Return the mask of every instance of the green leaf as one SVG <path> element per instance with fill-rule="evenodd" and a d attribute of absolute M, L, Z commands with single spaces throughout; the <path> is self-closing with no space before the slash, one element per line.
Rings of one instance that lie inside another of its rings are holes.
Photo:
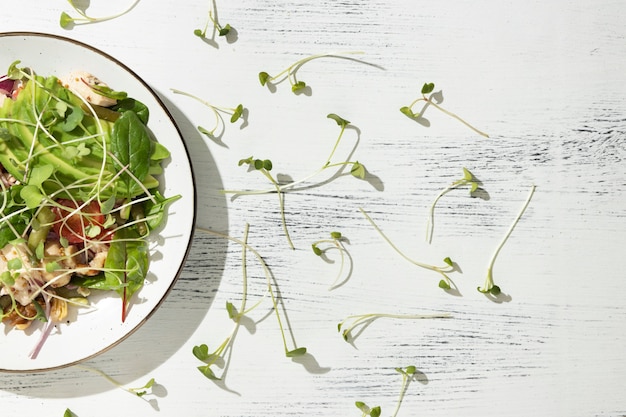
<path fill-rule="evenodd" d="M 302 90 L 306 87 L 306 83 L 303 81 L 298 81 L 292 85 L 292 92 L 297 93 L 297 92 Z"/>
<path fill-rule="evenodd" d="M 369 415 L 372 417 L 379 417 L 381 414 L 381 407 L 379 406 L 373 407 L 370 411 Z"/>
<path fill-rule="evenodd" d="M 41 203 L 44 198 L 44 196 L 38 187 L 31 185 L 25 185 L 20 191 L 20 196 L 24 201 L 29 209 L 37 208 Z"/>
<path fill-rule="evenodd" d="M 365 179 L 366 174 L 366 170 L 364 166 L 360 163 L 357 160 L 352 166 L 351 171 L 350 171 L 353 176 L 360 179 Z"/>
<path fill-rule="evenodd" d="M 467 169 L 466 168 L 462 168 L 465 180 L 470 181 L 474 178 L 473 174 Z"/>
<path fill-rule="evenodd" d="M 206 365 L 204 366 L 198 366 L 198 370 L 206 377 L 209 379 L 214 380 L 221 380 L 221 378 L 217 377 L 214 373 L 212 369 L 211 370 L 210 365 Z"/>
<path fill-rule="evenodd" d="M 0 281 L 5 284 L 5 285 L 10 286 L 14 285 L 15 281 L 15 280 L 12 274 L 8 271 L 5 271 L 0 274 Z"/>
<path fill-rule="evenodd" d="M 258 76 L 259 78 L 259 80 L 262 86 L 265 86 L 268 81 L 269 81 L 270 77 L 270 75 L 266 72 L 260 72 Z"/>
<path fill-rule="evenodd" d="M 338 240 L 342 238 L 342 236 L 341 232 L 337 232 L 335 231 L 330 233 L 332 239 Z"/>
<path fill-rule="evenodd" d="M 263 169 L 264 165 L 264 164 L 263 160 L 259 159 L 255 159 L 253 163 L 253 165 L 256 170 L 260 170 Z"/>
<path fill-rule="evenodd" d="M 451 259 L 450 257 L 445 257 L 443 261 L 448 265 L 452 267 L 454 267 L 454 263 Z"/>
<path fill-rule="evenodd" d="M 74 21 L 74 20 L 70 15 L 65 12 L 61 12 L 60 18 L 59 22 L 61 27 L 65 29 L 66 29 L 71 26 L 71 25 Z"/>
<path fill-rule="evenodd" d="M 495 285 L 493 285 L 493 286 L 489 291 L 492 295 L 497 296 L 501 293 L 501 290 L 499 286 Z"/>
<path fill-rule="evenodd" d="M 242 104 L 239 104 L 236 108 L 232 116 L 231 117 L 230 122 L 232 123 L 236 122 L 239 118 L 241 118 L 243 114 L 244 108 Z"/>
<path fill-rule="evenodd" d="M 364 413 L 369 413 L 370 409 L 369 408 L 364 402 L 360 401 L 356 401 L 355 404 L 356 407 Z"/>
<path fill-rule="evenodd" d="M 337 124 L 343 128 L 350 124 L 350 123 L 348 120 L 344 119 L 336 114 L 332 113 L 327 115 L 327 118 L 334 120 Z"/>
<path fill-rule="evenodd" d="M 416 115 L 408 106 L 404 106 L 400 108 L 400 112 L 401 112 L 410 118 L 417 118 L 415 117 L 419 115 Z"/>
<path fill-rule="evenodd" d="M 268 171 L 271 171 L 273 166 L 272 162 L 268 159 L 264 160 L 263 161 L 263 168 Z"/>
<path fill-rule="evenodd" d="M 32 168 L 29 174 L 28 180 L 28 184 L 39 187 L 43 184 L 43 182 L 50 178 L 50 177 L 54 171 L 54 167 L 49 164 L 44 165 L 37 165 Z"/>
<path fill-rule="evenodd" d="M 75 417 L 75 414 L 68 408 L 64 411 L 63 417 Z"/>
<path fill-rule="evenodd" d="M 136 181 L 143 181 L 149 172 L 152 147 L 152 141 L 148 132 L 145 126 L 134 111 L 125 111 L 119 119 L 115 121 L 111 138 L 111 149 L 113 153 L 119 161 L 121 165 L 120 169 L 125 168 L 132 174 L 132 176 L 125 172 L 121 176 L 127 187 L 129 194 L 135 193 L 142 189 L 140 185 Z"/>
<path fill-rule="evenodd" d="M 205 36 L 205 34 L 203 30 L 199 29 L 195 29 L 193 32 L 195 36 L 201 37 L 201 38 Z"/>
<path fill-rule="evenodd" d="M 439 288 L 446 290 L 449 290 L 451 288 L 449 284 L 446 280 L 442 279 L 441 279 L 438 284 Z"/>
<path fill-rule="evenodd" d="M 425 83 L 422 88 L 421 93 L 425 95 L 431 93 L 434 89 L 435 86 L 434 83 Z"/>
<path fill-rule="evenodd" d="M 45 264 L 45 268 L 46 272 L 51 273 L 61 268 L 61 266 L 56 262 L 49 262 Z"/>
<path fill-rule="evenodd" d="M 8 269 L 13 271 L 21 269 L 23 265 L 22 264 L 22 260 L 19 258 L 11 258 L 7 263 L 7 267 Z"/>
<path fill-rule="evenodd" d="M 415 374 L 416 370 L 416 367 L 412 365 L 406 368 L 405 371 L 407 374 L 411 375 Z"/>
<path fill-rule="evenodd" d="M 236 308 L 231 302 L 227 301 L 226 304 L 226 309 L 228 313 L 230 319 L 234 319 L 238 314 L 238 312 Z"/>
<path fill-rule="evenodd" d="M 312 244 L 312 249 L 315 255 L 320 256 L 321 256 L 323 252 L 316 244 Z"/>
<path fill-rule="evenodd" d="M 221 36 L 225 36 L 230 32 L 231 28 L 232 27 L 228 24 L 225 25 L 225 26 L 220 29 L 218 33 L 220 37 Z"/>
<path fill-rule="evenodd" d="M 306 354 L 307 350 L 305 347 L 300 347 L 286 352 L 286 356 L 289 357 L 297 357 Z"/>
<path fill-rule="evenodd" d="M 193 355 L 198 359 L 202 361 L 205 361 L 209 356 L 208 347 L 206 344 L 202 344 L 198 346 L 194 346 L 192 350 Z"/>
<path fill-rule="evenodd" d="M 100 95 L 109 98 L 116 100 L 123 100 L 127 98 L 128 94 L 123 91 L 116 91 L 107 86 L 103 85 L 93 85 L 89 84 L 90 88 Z"/>

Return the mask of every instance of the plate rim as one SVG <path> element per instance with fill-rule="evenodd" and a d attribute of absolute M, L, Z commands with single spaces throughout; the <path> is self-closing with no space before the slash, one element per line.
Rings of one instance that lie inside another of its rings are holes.
<path fill-rule="evenodd" d="M 193 192 L 192 201 L 192 210 L 191 229 L 185 251 L 173 279 L 155 306 L 133 327 L 121 337 L 94 353 L 74 361 L 54 366 L 26 369 L 9 369 L 0 367 L 0 372 L 18 374 L 46 372 L 70 367 L 94 358 L 114 348 L 132 335 L 152 317 L 168 297 L 180 276 L 188 258 L 194 236 L 197 217 L 197 187 L 194 169 L 189 150 L 181 130 L 171 112 L 153 88 L 131 68 L 110 54 L 84 42 L 64 36 L 50 33 L 30 31 L 9 31 L 0 33 L 0 38 L 13 37 L 30 37 L 47 38 L 69 43 L 91 51 L 110 61 L 120 67 L 142 85 L 155 100 L 163 111 L 175 129 L 182 145 L 191 173 L 191 187 Z"/>

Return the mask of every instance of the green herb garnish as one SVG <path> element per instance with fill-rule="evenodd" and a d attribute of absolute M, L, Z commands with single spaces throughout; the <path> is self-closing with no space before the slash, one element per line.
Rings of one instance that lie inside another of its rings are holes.
<path fill-rule="evenodd" d="M 114 19 L 123 16 L 129 12 L 138 4 L 140 0 L 136 0 L 126 9 L 121 12 L 112 15 L 96 17 L 88 15 L 84 6 L 75 0 L 67 0 L 72 8 L 80 17 L 72 17 L 66 12 L 61 13 L 59 21 L 61 27 L 65 29 L 70 29 L 73 25 L 80 24 L 85 24 L 96 23 Z"/>
<path fill-rule="evenodd" d="M 201 103 L 210 109 L 213 113 L 215 117 L 215 122 L 212 128 L 209 129 L 202 126 L 197 126 L 197 129 L 202 133 L 214 140 L 221 138 L 225 129 L 225 123 L 222 114 L 226 114 L 230 116 L 229 119 L 230 123 L 234 123 L 241 119 L 244 121 L 244 125 L 246 124 L 245 117 L 246 119 L 247 110 L 240 104 L 233 108 L 216 106 L 192 94 L 176 89 L 171 89 L 172 93 L 183 95 L 191 98 Z"/>
<path fill-rule="evenodd" d="M 487 267 L 487 274 L 486 279 L 482 287 L 477 287 L 478 291 L 485 294 L 489 294 L 493 296 L 498 296 L 501 292 L 501 288 L 494 283 L 493 274 L 493 268 L 497 257 L 519 221 L 523 215 L 533 196 L 536 187 L 532 185 L 527 198 L 521 208 L 519 212 L 499 244 L 496 248 Z"/>
<path fill-rule="evenodd" d="M 463 167 L 463 177 L 455 181 L 439 192 L 430 207 L 427 228 L 426 240 L 430 243 L 432 241 L 434 226 L 434 217 L 435 207 L 440 198 L 452 190 L 465 186 L 469 186 L 469 192 L 471 196 L 477 191 L 481 183 L 470 171 Z"/>
<path fill-rule="evenodd" d="M 205 26 L 201 29 L 196 29 L 193 31 L 194 35 L 203 39 L 207 39 L 207 33 L 210 26 L 212 29 L 212 34 L 211 39 L 214 39 L 216 34 L 219 36 L 224 37 L 228 35 L 233 28 L 228 24 L 223 25 L 219 23 L 217 15 L 217 10 L 215 7 L 215 0 L 211 0 L 211 8 L 208 12 L 208 17 L 206 21 Z"/>
<path fill-rule="evenodd" d="M 366 175 L 366 170 L 363 164 L 358 161 L 331 162 L 346 129 L 350 122 L 335 114 L 330 114 L 326 117 L 335 121 L 341 128 L 339 135 L 329 156 L 324 164 L 318 170 L 307 176 L 299 180 L 281 184 L 272 174 L 273 164 L 270 159 L 262 159 L 253 157 L 253 156 L 239 160 L 239 166 L 246 165 L 250 170 L 259 172 L 265 176 L 273 186 L 273 188 L 262 190 L 223 190 L 222 192 L 226 194 L 245 195 L 259 195 L 273 193 L 278 195 L 280 212 L 282 225 L 286 238 L 291 249 L 295 249 L 288 230 L 285 217 L 284 202 L 284 197 L 283 193 L 295 191 L 295 186 L 303 183 L 307 181 L 328 169 L 335 168 L 341 169 L 346 166 L 351 166 L 350 173 L 353 177 L 360 179 L 365 179 Z"/>
<path fill-rule="evenodd" d="M 325 254 L 330 250 L 338 250 L 340 257 L 340 264 L 338 272 L 333 283 L 329 286 L 330 291 L 340 285 L 340 281 L 343 275 L 346 259 L 347 257 L 351 262 L 351 258 L 344 244 L 348 240 L 339 232 L 335 231 L 330 233 L 330 237 L 325 239 L 318 240 L 312 243 L 312 250 L 315 255 L 324 259 L 330 262 Z M 350 277 L 350 271 L 348 275 L 341 281 L 344 282 Z"/>
<path fill-rule="evenodd" d="M 392 248 L 395 251 L 406 260 L 419 267 L 433 271 L 443 276 L 439 283 L 439 287 L 445 290 L 451 289 L 453 284 L 448 274 L 456 270 L 456 266 L 449 256 L 444 259 L 445 266 L 437 266 L 428 264 L 412 259 L 403 253 L 382 231 L 368 214 L 361 208 L 359 209 L 374 228 L 381 236 Z"/>
<path fill-rule="evenodd" d="M 259 83 L 263 86 L 268 86 L 277 84 L 285 80 L 288 80 L 291 86 L 292 92 L 298 94 L 304 91 L 307 85 L 304 81 L 297 79 L 297 73 L 303 65 L 310 61 L 322 58 L 345 58 L 344 55 L 353 54 L 362 54 L 362 52 L 344 52 L 342 53 L 328 53 L 312 55 L 306 57 L 295 62 L 282 71 L 274 75 L 270 75 L 268 72 L 262 71 L 258 74 Z"/>
<path fill-rule="evenodd" d="M 425 83 L 422 88 L 421 91 L 422 96 L 414 100 L 410 105 L 401 107 L 400 110 L 406 116 L 414 120 L 420 120 L 423 116 L 425 109 L 429 106 L 433 106 L 445 114 L 457 120 L 478 134 L 484 137 L 489 137 L 487 134 L 479 130 L 457 115 L 447 110 L 437 103 L 433 98 L 432 92 L 434 91 L 435 83 Z M 417 113 L 413 111 L 413 107 L 419 102 L 423 102 L 425 103 L 421 111 Z"/>
<path fill-rule="evenodd" d="M 352 332 L 360 327 L 362 330 L 368 326 L 374 321 L 382 318 L 416 320 L 428 319 L 449 318 L 452 316 L 448 313 L 436 314 L 401 314 L 379 313 L 366 313 L 368 314 L 352 315 L 348 316 L 338 324 L 337 328 L 345 341 L 349 342 L 354 340 L 358 336 Z"/>

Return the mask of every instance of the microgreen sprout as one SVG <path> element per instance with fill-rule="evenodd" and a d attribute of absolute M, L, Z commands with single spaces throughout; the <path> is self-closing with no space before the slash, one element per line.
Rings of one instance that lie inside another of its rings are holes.
<path fill-rule="evenodd" d="M 370 408 L 368 405 L 361 401 L 355 401 L 355 406 L 362 412 L 361 417 L 368 417 L 366 416 L 375 417 L 379 417 L 381 414 L 381 407 L 377 406 Z"/>
<path fill-rule="evenodd" d="M 222 114 L 230 115 L 229 122 L 234 123 L 241 119 L 245 122 L 245 115 L 247 111 L 242 104 L 238 104 L 235 108 L 216 106 L 201 98 L 192 94 L 176 89 L 171 89 L 172 93 L 183 95 L 193 99 L 201 103 L 210 109 L 213 113 L 215 118 L 215 122 L 212 128 L 208 129 L 202 126 L 197 126 L 197 129 L 202 133 L 215 140 L 221 137 L 225 129 L 225 122 Z"/>
<path fill-rule="evenodd" d="M 455 181 L 439 192 L 430 207 L 427 226 L 426 240 L 431 244 L 432 240 L 434 227 L 434 217 L 435 207 L 438 202 L 444 195 L 453 190 L 464 186 L 468 186 L 470 195 L 476 192 L 480 186 L 480 181 L 467 169 L 463 167 L 463 177 Z"/>
<path fill-rule="evenodd" d="M 422 95 L 413 101 L 410 105 L 401 107 L 400 110 L 406 116 L 414 120 L 418 120 L 422 118 L 425 110 L 430 104 L 445 114 L 457 120 L 478 134 L 484 137 L 489 137 L 487 134 L 479 130 L 457 115 L 445 109 L 434 100 L 433 92 L 435 87 L 434 83 L 425 83 L 420 91 Z M 424 102 L 424 106 L 420 112 L 414 112 L 413 107 L 419 102 Z"/>
<path fill-rule="evenodd" d="M 86 13 L 85 7 L 80 6 L 76 0 L 67 0 L 73 9 L 80 17 L 72 17 L 66 12 L 61 13 L 59 22 L 61 27 L 65 29 L 70 29 L 73 25 L 82 24 L 87 24 L 101 22 L 114 19 L 122 16 L 128 13 L 138 4 L 140 0 L 136 0 L 126 9 L 118 13 L 106 16 L 102 16 L 98 17 L 90 16 Z"/>
<path fill-rule="evenodd" d="M 364 165 L 357 160 L 355 161 L 331 162 L 346 129 L 351 123 L 335 114 L 330 114 L 326 117 L 335 121 L 340 127 L 340 132 L 332 150 L 325 163 L 316 171 L 302 179 L 281 184 L 271 173 L 273 166 L 272 160 L 256 158 L 252 156 L 238 161 L 238 166 L 247 165 L 251 171 L 257 171 L 264 175 L 270 182 L 274 188 L 259 190 L 223 190 L 223 194 L 246 195 L 257 195 L 273 193 L 277 193 L 279 200 L 279 207 L 283 230 L 286 236 L 290 248 L 296 249 L 290 237 L 285 218 L 284 201 L 284 197 L 283 193 L 295 190 L 295 186 L 303 183 L 307 181 L 328 169 L 335 168 L 341 169 L 346 166 L 350 166 L 350 174 L 354 177 L 360 179 L 365 179 L 367 171 Z"/>
<path fill-rule="evenodd" d="M 259 252 L 249 245 L 247 239 L 248 235 L 249 225 L 246 224 L 244 239 L 238 239 L 209 229 L 198 227 L 197 229 L 203 232 L 219 237 L 224 238 L 238 244 L 242 247 L 242 269 L 243 281 L 242 299 L 238 309 L 230 302 L 226 302 L 226 308 L 229 318 L 234 321 L 234 326 L 229 336 L 214 351 L 210 352 L 208 346 L 204 344 L 195 346 L 192 351 L 193 355 L 206 364 L 198 367 L 199 371 L 208 378 L 212 380 L 221 380 L 223 376 L 217 376 L 212 367 L 224 359 L 226 353 L 231 348 L 243 317 L 258 307 L 264 299 L 260 299 L 250 307 L 247 306 L 248 298 L 248 291 L 247 252 L 252 253 L 260 264 L 264 272 L 267 284 L 266 294 L 271 297 L 273 309 L 276 315 L 282 339 L 284 351 L 286 356 L 291 358 L 304 355 L 306 352 L 306 347 L 295 347 L 292 349 L 288 349 L 283 323 L 280 315 L 277 298 L 272 287 L 273 276 L 267 264 Z"/>
<path fill-rule="evenodd" d="M 402 375 L 402 380 L 399 397 L 398 398 L 395 409 L 391 417 L 397 417 L 402 403 L 406 394 L 409 385 L 415 378 L 418 371 L 414 365 L 403 368 L 398 367 L 394 370 Z M 362 413 L 362 417 L 370 416 L 371 417 L 379 417 L 381 414 L 381 407 L 379 406 L 371 408 L 365 403 L 361 401 L 356 401 L 355 405 Z"/>
<path fill-rule="evenodd" d="M 448 313 L 432 314 L 400 314 L 378 313 L 367 313 L 369 314 L 352 315 L 348 316 L 338 324 L 337 328 L 344 340 L 348 342 L 358 336 L 352 332 L 359 327 L 362 329 L 359 334 L 374 321 L 381 318 L 400 319 L 417 320 L 428 319 L 449 318 L 452 316 Z"/>
<path fill-rule="evenodd" d="M 344 244 L 347 240 L 340 231 L 332 231 L 329 238 L 318 240 L 312 243 L 312 250 L 315 255 L 319 257 L 326 258 L 326 253 L 330 250 L 337 250 L 340 255 L 340 265 L 339 270 L 335 279 L 329 288 L 331 290 L 335 288 L 339 285 L 340 280 L 343 275 L 343 271 L 345 266 L 346 257 L 350 259 L 350 256 Z M 348 279 L 350 274 L 343 281 Z"/>
<path fill-rule="evenodd" d="M 488 265 L 486 279 L 482 287 L 477 287 L 478 291 L 485 294 L 489 294 L 493 296 L 498 296 L 501 292 L 501 288 L 494 283 L 493 274 L 493 268 L 497 257 L 519 221 L 523 215 L 533 196 L 536 187 L 533 184 L 526 199 L 519 212 L 495 250 Z"/>
<path fill-rule="evenodd" d="M 414 380 L 417 370 L 415 366 L 412 365 L 405 368 L 395 368 L 396 371 L 402 375 L 402 382 L 400 392 L 394 413 L 393 413 L 392 417 L 396 417 L 397 416 L 410 382 Z"/>
<path fill-rule="evenodd" d="M 362 208 L 358 208 L 374 228 L 381 236 L 392 248 L 395 251 L 406 260 L 415 265 L 422 268 L 427 269 L 439 274 L 443 277 L 439 282 L 439 287 L 445 290 L 451 289 L 453 283 L 448 274 L 456 270 L 456 265 L 449 256 L 443 259 L 445 266 L 437 266 L 420 262 L 409 257 L 400 250 L 383 232 L 366 212 Z"/>
<path fill-rule="evenodd" d="M 262 86 L 277 84 L 285 80 L 288 80 L 291 86 L 292 92 L 297 94 L 303 91 L 308 86 L 305 82 L 297 78 L 297 72 L 303 65 L 313 60 L 323 58 L 329 58 L 333 57 L 338 58 L 347 58 L 342 55 L 353 54 L 362 54 L 362 52 L 342 52 L 338 53 L 328 53 L 312 55 L 299 60 L 295 62 L 285 69 L 275 75 L 270 75 L 268 72 L 262 71 L 257 75 Z"/>
<path fill-rule="evenodd" d="M 211 38 L 214 39 L 216 32 L 218 36 L 224 37 L 228 35 L 233 28 L 228 24 L 223 25 L 219 23 L 217 16 L 217 11 L 216 7 L 215 0 L 211 0 L 211 7 L 208 13 L 208 17 L 206 22 L 204 28 L 200 29 L 195 29 L 193 33 L 197 36 L 203 39 L 207 39 L 207 32 L 211 26 L 213 33 Z"/>
<path fill-rule="evenodd" d="M 154 378 L 150 378 L 147 383 L 140 387 L 132 388 L 126 387 L 110 376 L 104 372 L 98 369 L 89 367 L 82 365 L 77 365 L 78 368 L 100 375 L 113 385 L 120 389 L 133 395 L 139 397 L 143 397 L 151 392 L 151 389 L 155 386 L 156 382 Z"/>

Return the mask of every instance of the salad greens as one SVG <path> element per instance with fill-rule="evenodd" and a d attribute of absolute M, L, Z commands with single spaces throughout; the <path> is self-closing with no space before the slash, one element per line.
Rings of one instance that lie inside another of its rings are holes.
<path fill-rule="evenodd" d="M 67 304 L 85 305 L 89 290 L 115 291 L 122 298 L 122 322 L 126 319 L 131 297 L 142 287 L 149 266 L 148 235 L 163 223 L 166 206 L 180 196 L 166 198 L 160 194 L 158 177 L 163 171 L 162 162 L 169 157 L 169 151 L 155 140 L 147 126 L 149 111 L 145 105 L 121 92 L 116 92 L 103 85 L 95 86 L 94 94 L 117 97 L 115 104 L 107 108 L 98 106 L 68 88 L 55 76 L 40 76 L 16 61 L 10 67 L 4 80 L 17 86 L 12 98 L 5 98 L 0 108 L 0 266 L 7 264 L 0 276 L 2 287 L 0 295 L 1 318 L 11 324 L 24 329 L 36 318 L 47 322 L 46 333 L 66 315 Z"/>

